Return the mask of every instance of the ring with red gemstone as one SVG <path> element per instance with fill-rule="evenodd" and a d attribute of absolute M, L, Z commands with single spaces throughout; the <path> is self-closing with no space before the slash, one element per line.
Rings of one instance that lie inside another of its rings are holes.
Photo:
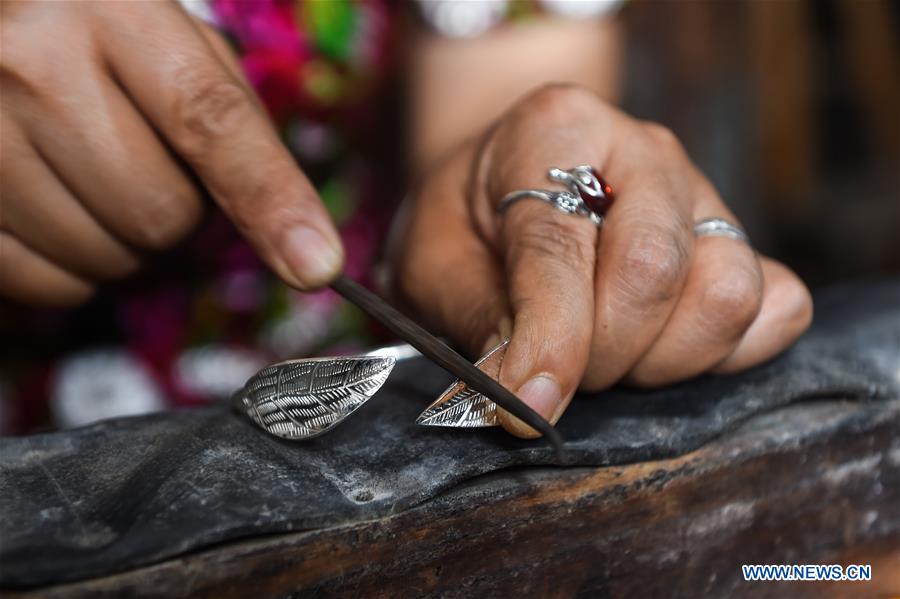
<path fill-rule="evenodd" d="M 498 212 L 503 212 L 512 204 L 520 199 L 531 198 L 542 200 L 569 214 L 575 214 L 587 217 L 598 226 L 602 225 L 604 215 L 612 204 L 614 197 L 612 189 L 599 175 L 595 169 L 588 165 L 580 165 L 567 170 L 556 168 L 549 169 L 548 178 L 552 181 L 564 184 L 569 189 L 564 191 L 556 191 L 529 189 L 511 192 L 502 198 L 498 206 Z"/>

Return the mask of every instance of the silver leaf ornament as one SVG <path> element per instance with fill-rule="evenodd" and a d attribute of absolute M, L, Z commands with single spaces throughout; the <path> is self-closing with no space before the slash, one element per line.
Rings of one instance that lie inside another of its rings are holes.
<path fill-rule="evenodd" d="M 233 401 L 252 421 L 272 435 L 292 440 L 309 439 L 327 432 L 345 419 L 374 395 L 387 379 L 396 362 L 393 356 L 364 356 L 340 358 L 318 358 L 288 361 L 266 367 L 250 378 L 242 389 L 235 394 Z"/>
<path fill-rule="evenodd" d="M 457 380 L 444 391 L 439 398 L 421 413 L 416 421 L 419 425 L 464 428 L 499 426 L 496 404 L 476 391 L 469 388 L 463 381 Z M 500 369 L 509 341 L 505 339 L 493 348 L 475 363 L 478 368 L 496 380 L 499 376 Z"/>

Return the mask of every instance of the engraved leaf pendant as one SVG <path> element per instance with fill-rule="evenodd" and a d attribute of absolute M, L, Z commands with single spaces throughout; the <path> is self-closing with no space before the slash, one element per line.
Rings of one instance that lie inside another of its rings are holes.
<path fill-rule="evenodd" d="M 293 440 L 307 439 L 323 434 L 344 420 L 374 395 L 387 379 L 396 362 L 395 358 L 386 356 L 365 356 L 341 358 L 319 358 L 287 361 L 266 367 L 253 376 L 235 396 L 235 403 L 254 422 L 272 435 Z"/>
<path fill-rule="evenodd" d="M 471 389 L 463 382 L 457 379 L 438 399 L 422 412 L 416 420 L 417 424 L 428 426 L 459 427 L 469 428 L 499 426 L 496 404 L 481 394 Z M 496 380 L 499 376 L 500 368 L 509 342 L 506 338 L 474 364 L 481 370 Z"/>

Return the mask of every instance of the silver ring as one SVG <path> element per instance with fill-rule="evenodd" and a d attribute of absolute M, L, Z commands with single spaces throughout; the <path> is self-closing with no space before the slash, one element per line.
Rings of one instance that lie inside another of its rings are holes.
<path fill-rule="evenodd" d="M 534 189 L 527 189 L 511 192 L 502 198 L 497 210 L 501 213 L 508 209 L 512 204 L 522 199 L 533 198 L 547 202 L 566 214 L 574 214 L 587 217 L 597 226 L 602 226 L 603 217 L 588 208 L 581 197 L 569 191 L 550 191 Z"/>
<path fill-rule="evenodd" d="M 594 210 L 584 199 L 586 197 L 593 202 L 607 198 L 604 184 L 595 176 L 593 168 L 587 165 L 580 165 L 566 171 L 555 167 L 548 170 L 548 178 L 552 181 L 564 184 L 569 188 L 563 191 L 532 189 L 519 190 L 508 193 L 501 200 L 497 209 L 498 213 L 503 213 L 513 204 L 521 199 L 532 198 L 541 200 L 555 207 L 562 212 L 586 217 L 599 227 L 603 222 L 603 216 Z"/>
<path fill-rule="evenodd" d="M 748 236 L 743 230 L 723 219 L 719 218 L 706 218 L 696 222 L 693 228 L 695 236 L 699 237 L 708 236 L 719 236 L 726 237 L 743 242 L 750 245 L 750 241 Z"/>

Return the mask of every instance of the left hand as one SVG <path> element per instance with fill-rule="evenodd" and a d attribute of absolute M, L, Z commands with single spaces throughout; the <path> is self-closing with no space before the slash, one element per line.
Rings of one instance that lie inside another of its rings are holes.
<path fill-rule="evenodd" d="M 194 182 L 202 184 L 260 255 L 287 284 L 304 291 L 324 286 L 342 270 L 343 250 L 339 236 L 320 198 L 276 133 L 222 36 L 191 17 L 174 0 L 153 2 L 53 2 L 4 0 L 0 28 L 3 50 L 0 54 L 0 156 L 0 297 L 26 304 L 66 307 L 85 302 L 101 282 L 126 276 L 138 268 L 149 250 L 165 250 L 182 240 L 199 223 L 204 205 Z"/>
<path fill-rule="evenodd" d="M 569 86 L 549 86 L 531 95 L 507 112 L 482 138 L 464 146 L 427 177 L 399 233 L 392 257 L 395 290 L 430 324 L 478 356 L 502 337 L 511 337 L 499 381 L 554 424 L 559 419 L 577 389 L 599 390 L 622 380 L 640 386 L 660 386 L 707 373 L 737 372 L 767 360 L 787 348 L 808 327 L 813 309 L 809 293 L 798 277 L 782 264 L 755 253 L 746 243 L 725 237 L 694 237 L 694 222 L 715 216 L 739 224 L 708 181 L 693 165 L 674 136 L 661 126 L 637 121 L 605 103 L 589 91 Z M 568 215 L 538 200 L 522 200 L 500 215 L 495 208 L 502 197 L 513 190 L 560 188 L 545 177 L 549 167 L 570 168 L 579 164 L 591 164 L 614 187 L 616 198 L 600 230 L 586 218 Z M 505 429 L 520 436 L 534 436 L 534 431 L 507 413 L 500 414 Z"/>

